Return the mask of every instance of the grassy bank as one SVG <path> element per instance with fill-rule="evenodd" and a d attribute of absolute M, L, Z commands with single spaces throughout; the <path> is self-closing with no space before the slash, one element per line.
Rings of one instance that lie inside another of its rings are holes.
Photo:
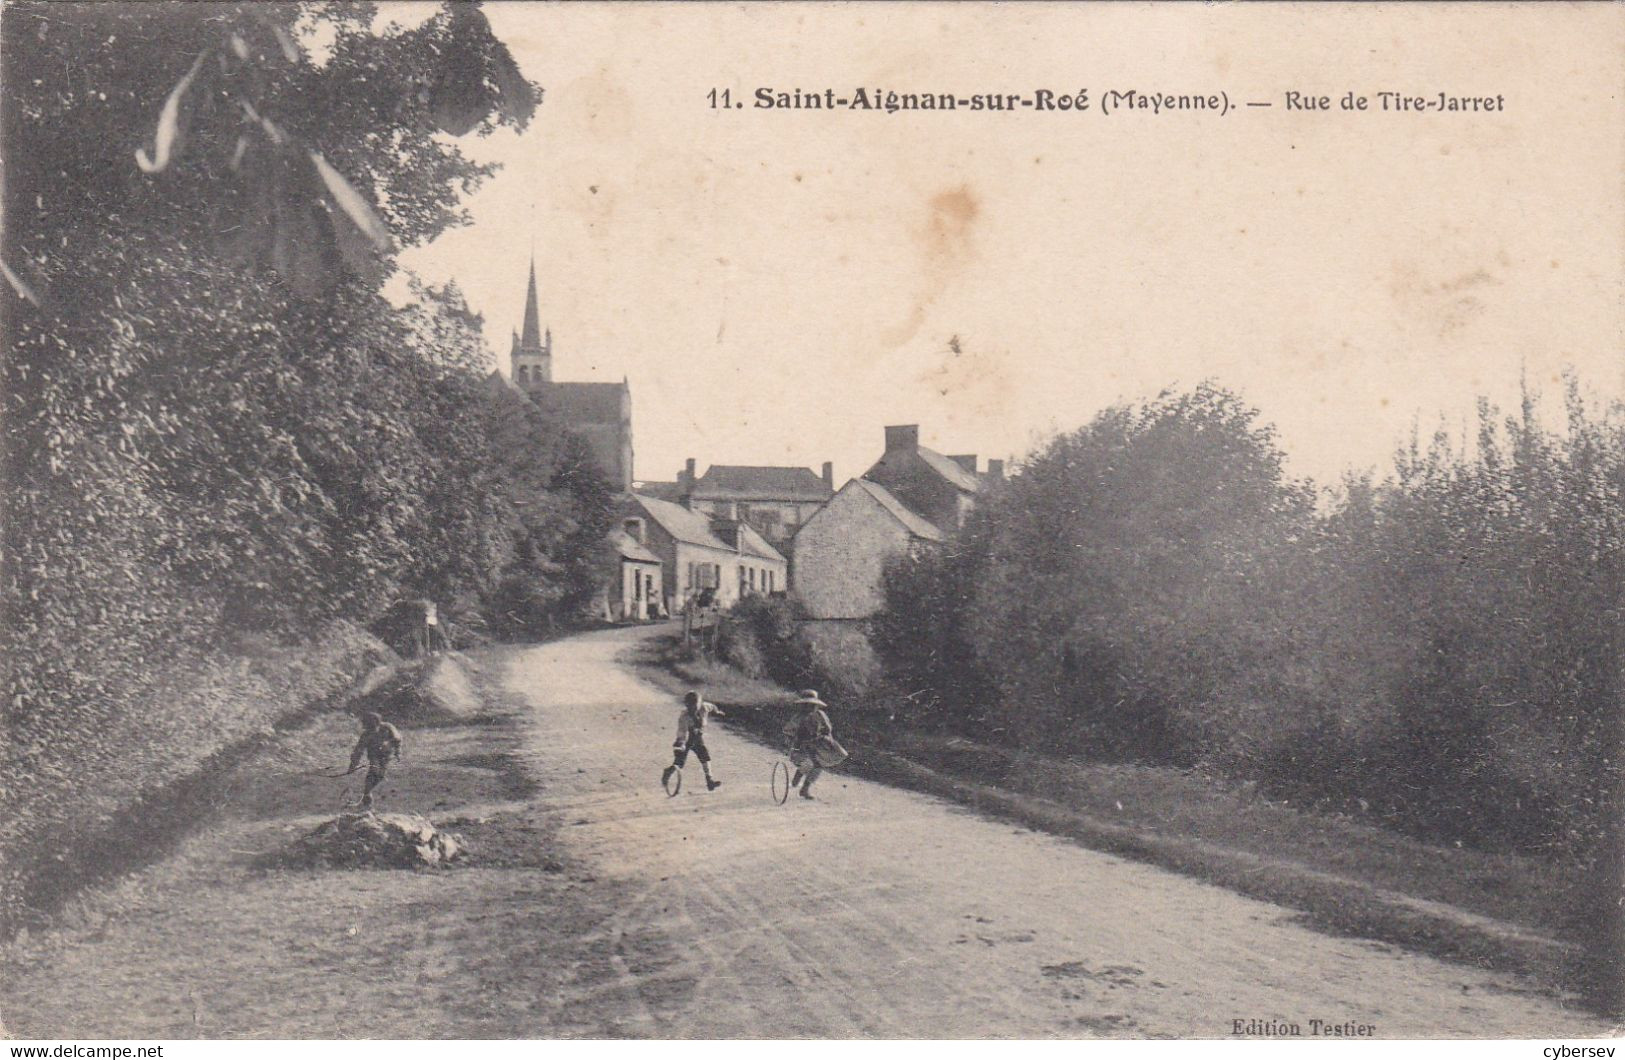
<path fill-rule="evenodd" d="M 925 792 L 1298 910 L 1308 922 L 1332 932 L 1372 938 L 1451 959 L 1528 974 L 1549 989 L 1566 989 L 1584 928 L 1577 915 L 1578 871 L 1536 860 L 1424 843 L 1353 818 L 1307 812 L 1190 770 L 1081 762 L 984 744 L 957 736 L 909 730 L 837 702 L 831 711 L 837 732 L 854 755 L 844 771 Z M 722 663 L 684 659 L 674 640 L 654 642 L 637 661 L 651 678 L 674 691 L 696 686 L 725 709 L 733 726 L 771 741 L 790 712 L 788 691 L 770 682 L 750 678 Z"/>

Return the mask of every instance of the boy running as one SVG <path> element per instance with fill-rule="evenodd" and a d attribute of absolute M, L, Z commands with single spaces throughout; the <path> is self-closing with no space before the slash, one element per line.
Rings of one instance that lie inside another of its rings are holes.
<path fill-rule="evenodd" d="M 361 809 L 371 809 L 373 802 L 372 792 L 384 779 L 389 761 L 400 759 L 402 741 L 401 734 L 393 725 L 386 723 L 378 713 L 369 711 L 361 714 L 362 732 L 352 753 L 348 773 L 357 770 L 364 755 L 370 765 L 365 778 Z"/>
<path fill-rule="evenodd" d="M 821 773 L 823 765 L 838 765 L 846 758 L 846 751 L 834 740 L 832 724 L 825 710 L 827 706 L 819 697 L 817 691 L 809 689 L 800 692 L 795 702 L 801 709 L 800 715 L 786 724 L 782 730 L 791 744 L 790 756 L 797 768 L 790 782 L 792 788 L 800 784 L 800 796 L 805 799 L 815 799 L 809 789 Z"/>
<path fill-rule="evenodd" d="M 673 763 L 662 772 L 662 785 L 668 783 L 673 773 L 682 769 L 690 752 L 699 760 L 704 774 L 708 790 L 714 790 L 721 786 L 721 781 L 713 779 L 710 768 L 710 755 L 704 741 L 704 730 L 707 719 L 713 715 L 720 717 L 726 716 L 716 705 L 703 700 L 697 691 L 690 691 L 685 694 L 684 705 L 679 715 L 673 749 Z"/>

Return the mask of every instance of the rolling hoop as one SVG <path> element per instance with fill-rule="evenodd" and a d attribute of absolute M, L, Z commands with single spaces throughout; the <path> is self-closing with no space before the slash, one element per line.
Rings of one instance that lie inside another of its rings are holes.
<path fill-rule="evenodd" d="M 675 797 L 680 793 L 682 785 L 683 772 L 680 768 L 672 772 L 670 776 L 663 781 L 663 785 L 668 797 Z"/>
<path fill-rule="evenodd" d="M 777 804 L 782 805 L 787 801 L 790 790 L 790 776 L 788 766 L 783 760 L 775 762 L 772 773 L 771 786 L 772 796 Z"/>

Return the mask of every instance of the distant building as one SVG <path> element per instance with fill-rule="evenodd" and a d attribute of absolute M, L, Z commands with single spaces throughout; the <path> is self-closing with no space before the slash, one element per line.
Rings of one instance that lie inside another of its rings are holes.
<path fill-rule="evenodd" d="M 605 612 L 610 621 L 642 621 L 663 616 L 664 610 L 664 590 L 663 565 L 659 557 L 649 550 L 636 538 L 624 530 L 611 531 L 609 542 L 616 561 L 617 569 L 605 585 Z"/>
<path fill-rule="evenodd" d="M 945 530 L 957 530 L 973 507 L 985 479 L 1003 479 L 1003 460 L 990 460 L 986 475 L 978 474 L 976 455 L 945 456 L 919 444 L 919 429 L 917 424 L 885 427 L 885 450 L 880 458 L 862 477 L 883 486 L 908 508 Z"/>
<path fill-rule="evenodd" d="M 864 479 L 852 479 L 798 530 L 793 546 L 796 575 L 794 594 L 813 619 L 864 619 L 876 613 L 883 604 L 881 581 L 885 562 L 893 556 L 907 554 L 941 540 L 941 530 L 907 508 L 883 486 Z"/>
<path fill-rule="evenodd" d="M 825 462 L 821 476 L 804 467 L 712 465 L 702 477 L 695 479 L 696 463 L 691 458 L 677 480 L 676 500 L 690 507 L 717 517 L 745 521 L 776 546 L 787 543 L 799 527 L 833 495 L 833 465 Z"/>
<path fill-rule="evenodd" d="M 814 620 L 849 620 L 869 618 L 883 606 L 882 577 L 887 559 L 927 548 L 958 530 L 985 487 L 1003 477 L 1004 461 L 991 460 L 985 473 L 978 472 L 976 455 L 944 456 L 919 444 L 918 425 L 885 427 L 885 453 L 861 478 L 849 481 L 831 500 L 805 521 L 790 544 L 794 575 L 793 593 Z"/>
<path fill-rule="evenodd" d="M 622 504 L 622 530 L 661 560 L 666 609 L 675 615 L 691 602 L 727 607 L 747 596 L 780 593 L 787 587 L 787 559 L 747 522 L 718 517 L 658 498 L 633 493 Z"/>
<path fill-rule="evenodd" d="M 514 334 L 510 358 L 511 381 L 527 396 L 565 428 L 585 440 L 601 470 L 619 493 L 631 493 L 633 480 L 632 412 L 628 382 L 554 382 L 553 377 L 553 356 L 550 329 L 544 332 L 540 327 L 535 268 L 531 262 L 522 332 Z"/>

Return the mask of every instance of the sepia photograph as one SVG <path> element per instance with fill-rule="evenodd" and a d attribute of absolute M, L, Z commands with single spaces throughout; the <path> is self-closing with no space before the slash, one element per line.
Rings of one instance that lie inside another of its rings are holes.
<path fill-rule="evenodd" d="M 1611 1056 L 1625 1020 L 1625 16 L 1615 3 L 236 2 L 4 0 L 0 5 L 0 656 L 0 1034 L 11 1057 L 185 1058 L 187 1043 L 329 1042 L 383 1056 L 386 1042 L 620 1040 L 661 1043 L 998 1040 L 1211 1043 L 1521 1042 L 1529 1060 Z"/>

